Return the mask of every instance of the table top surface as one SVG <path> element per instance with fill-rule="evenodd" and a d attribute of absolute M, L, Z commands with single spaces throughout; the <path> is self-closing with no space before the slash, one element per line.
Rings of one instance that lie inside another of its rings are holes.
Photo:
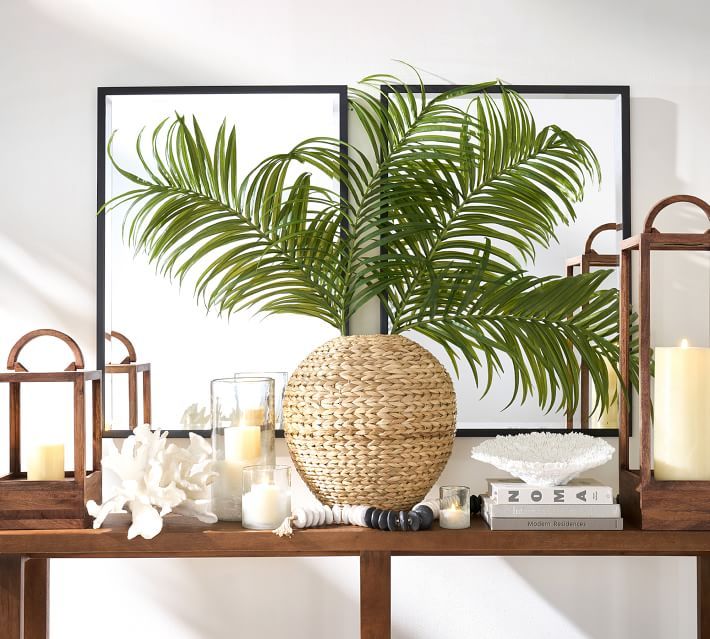
<path fill-rule="evenodd" d="M 350 526 L 335 526 L 295 531 L 291 538 L 281 538 L 268 531 L 245 530 L 239 524 L 222 522 L 209 526 L 190 519 L 169 516 L 166 520 L 163 532 L 153 539 L 127 539 L 128 516 L 111 516 L 104 528 L 97 530 L 6 530 L 0 532 L 0 554 L 7 554 L 43 557 L 204 557 L 237 556 L 325 556 L 356 555 L 368 551 L 380 551 L 398 555 L 666 555 L 674 556 L 710 554 L 710 531 L 644 531 L 628 526 L 622 531 L 491 531 L 480 518 L 474 518 L 470 530 L 444 530 L 435 525 L 431 530 L 414 532 L 388 532 Z"/>

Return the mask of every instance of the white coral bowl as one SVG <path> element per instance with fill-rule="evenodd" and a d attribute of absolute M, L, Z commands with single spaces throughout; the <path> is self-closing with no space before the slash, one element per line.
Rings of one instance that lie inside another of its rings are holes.
<path fill-rule="evenodd" d="M 614 448 L 602 439 L 578 433 L 557 434 L 541 432 L 528 434 L 501 436 L 483 442 L 471 450 L 472 458 L 492 465 L 511 474 L 529 484 L 545 486 L 564 485 L 582 473 L 605 463 L 612 459 Z"/>

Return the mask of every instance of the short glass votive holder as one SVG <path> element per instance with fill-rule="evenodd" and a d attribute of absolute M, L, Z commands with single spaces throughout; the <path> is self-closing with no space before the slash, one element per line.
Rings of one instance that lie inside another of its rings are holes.
<path fill-rule="evenodd" d="M 291 468 L 286 466 L 265 465 L 246 467 L 243 472 L 242 523 L 244 528 L 256 530 L 273 530 L 282 524 L 285 519 L 291 515 Z"/>
<path fill-rule="evenodd" d="M 243 471 L 245 467 L 271 464 L 275 463 L 275 432 L 274 391 L 275 383 L 272 378 L 261 377 L 237 378 L 214 379 L 211 384 L 211 411 L 213 458 L 218 475 L 212 486 L 212 509 L 219 519 L 225 521 L 240 521 L 242 516 Z"/>
<path fill-rule="evenodd" d="M 440 507 L 439 522 L 441 528 L 450 529 L 462 529 L 469 528 L 471 523 L 470 510 L 470 489 L 466 486 L 440 486 Z"/>

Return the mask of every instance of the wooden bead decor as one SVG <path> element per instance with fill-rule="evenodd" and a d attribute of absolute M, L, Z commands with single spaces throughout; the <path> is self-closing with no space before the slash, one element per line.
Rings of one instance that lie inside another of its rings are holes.
<path fill-rule="evenodd" d="M 615 254 L 600 254 L 593 247 L 593 242 L 601 233 L 610 231 L 617 232 L 622 230 L 623 225 L 613 222 L 600 225 L 593 230 L 586 240 L 583 253 L 579 255 L 566 260 L 566 277 L 574 276 L 576 267 L 580 269 L 580 273 L 589 273 L 592 267 L 619 267 L 619 256 Z M 589 372 L 586 363 L 582 362 L 580 366 L 580 424 L 582 430 L 589 430 L 590 408 Z M 573 413 L 567 413 L 566 426 L 568 430 L 573 430 Z"/>
<path fill-rule="evenodd" d="M 620 484 L 620 501 L 624 518 L 643 529 L 660 530 L 710 530 L 710 481 L 660 481 L 655 479 L 652 469 L 651 430 L 652 417 L 651 404 L 650 290 L 651 278 L 650 257 L 652 251 L 710 251 L 710 229 L 702 233 L 661 233 L 653 225 L 658 214 L 667 207 L 676 203 L 692 204 L 701 209 L 710 221 L 710 204 L 696 197 L 688 195 L 675 195 L 659 201 L 649 213 L 642 233 L 622 241 L 621 263 L 620 318 L 630 318 L 631 268 L 632 251 L 639 251 L 640 261 L 638 305 L 639 321 L 639 387 L 640 427 L 640 470 L 629 469 L 629 441 L 630 411 L 621 410 L 619 440 Z M 628 321 L 622 321 L 620 328 L 620 369 L 623 387 L 630 393 L 630 361 L 631 331 Z M 710 415 L 706 426 L 710 429 Z"/>
<path fill-rule="evenodd" d="M 423 347 L 400 335 L 360 335 L 336 338 L 315 349 L 292 374 L 286 387 L 283 408 L 285 438 L 296 469 L 314 494 L 324 504 L 369 504 L 380 508 L 404 510 L 422 500 L 438 478 L 451 453 L 456 429 L 456 400 L 451 379 L 441 363 Z"/>
<path fill-rule="evenodd" d="M 84 371 L 84 358 L 76 342 L 66 334 L 52 329 L 40 329 L 26 334 L 11 348 L 6 367 L 10 372 L 0 373 L 0 383 L 9 383 L 9 442 L 10 474 L 0 478 L 0 529 L 56 529 L 89 527 L 90 521 L 84 504 L 90 499 L 101 501 L 101 473 L 102 373 L 98 371 Z M 74 425 L 74 470 L 66 473 L 64 480 L 29 481 L 25 472 L 21 472 L 21 384 L 34 382 L 69 382 L 73 384 Z M 43 336 L 55 337 L 65 343 L 73 353 L 73 360 L 62 372 L 30 372 L 18 360 L 20 352 L 30 341 Z M 86 471 L 85 386 L 88 381 L 92 386 L 92 471 Z"/>
<path fill-rule="evenodd" d="M 107 375 L 118 374 L 126 374 L 128 379 L 128 402 L 129 406 L 128 415 L 130 431 L 134 429 L 138 424 L 138 374 L 141 375 L 143 417 L 142 423 L 152 424 L 151 379 L 151 363 L 137 363 L 136 351 L 131 341 L 123 334 L 117 331 L 112 331 L 106 334 L 106 340 L 117 339 L 126 349 L 128 355 L 119 363 L 109 363 L 105 365 L 104 370 Z"/>

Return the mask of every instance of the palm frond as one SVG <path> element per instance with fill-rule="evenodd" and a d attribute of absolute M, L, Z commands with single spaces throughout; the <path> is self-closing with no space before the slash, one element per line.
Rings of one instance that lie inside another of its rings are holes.
<path fill-rule="evenodd" d="M 181 280 L 194 273 L 196 294 L 211 308 L 227 314 L 253 305 L 268 313 L 294 312 L 317 317 L 343 331 L 346 323 L 340 230 L 342 219 L 340 203 L 329 190 L 313 187 L 308 173 L 299 174 L 293 181 L 287 179 L 291 157 L 265 160 L 240 182 L 237 172 L 236 130 L 222 123 L 211 153 L 197 121 L 193 119 L 191 128 L 179 114 L 168 126 L 163 121 L 154 129 L 151 141 L 152 157 L 146 160 L 139 136 L 136 152 L 148 177 L 141 177 L 124 170 L 116 163 L 112 153 L 113 135 L 108 146 L 109 157 L 120 174 L 136 186 L 107 203 L 108 209 L 128 203 L 124 233 L 128 242 L 158 265 L 162 273 Z"/>
<path fill-rule="evenodd" d="M 507 368 L 501 357 L 511 362 L 514 375 L 514 390 L 511 399 L 524 401 L 534 394 L 542 409 L 573 410 L 579 402 L 579 358 L 587 364 L 595 387 L 604 389 L 608 383 L 605 361 L 618 361 L 618 291 L 600 288 L 609 271 L 599 271 L 572 278 L 552 277 L 538 278 L 513 270 L 501 277 L 490 278 L 482 264 L 478 270 L 442 269 L 432 274 L 432 289 L 428 297 L 415 300 L 408 313 L 397 326 L 398 331 L 415 330 L 444 346 L 455 365 L 462 357 L 470 367 L 484 394 L 489 390 L 495 375 Z M 599 393 L 601 402 L 606 402 L 606 396 Z"/>

